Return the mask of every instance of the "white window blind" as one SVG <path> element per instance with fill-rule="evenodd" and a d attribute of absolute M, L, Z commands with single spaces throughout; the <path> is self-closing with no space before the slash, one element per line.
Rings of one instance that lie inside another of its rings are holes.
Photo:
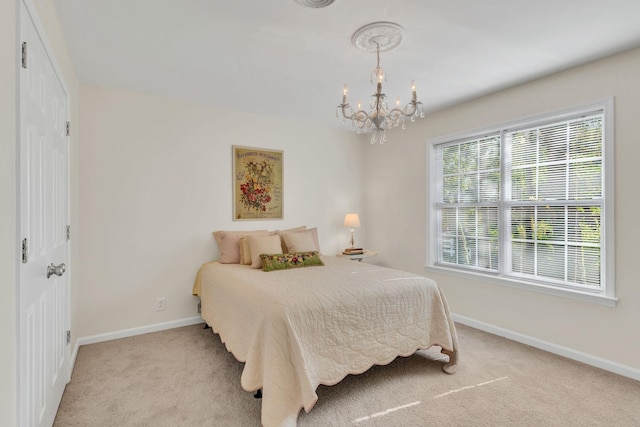
<path fill-rule="evenodd" d="M 498 209 L 500 197 L 500 142 L 499 135 L 492 135 L 439 146 L 437 152 L 438 162 L 441 166 L 441 174 L 442 190 L 439 196 L 438 208 L 440 220 L 440 261 L 475 268 L 481 268 L 493 271 L 498 271 Z"/>
<path fill-rule="evenodd" d="M 601 284 L 601 232 L 603 196 L 603 158 L 604 114 L 600 111 L 591 114 L 552 124 L 505 132 L 505 143 L 510 149 L 510 155 L 506 160 L 511 167 L 505 168 L 510 188 L 509 192 L 511 235 L 509 252 L 511 256 L 511 273 L 554 281 L 563 284 L 599 288 Z"/>
<path fill-rule="evenodd" d="M 472 135 L 434 144 L 435 166 L 432 208 L 436 238 L 434 264 L 499 277 L 510 277 L 530 283 L 609 295 L 604 278 L 606 248 L 604 237 L 606 189 L 605 159 L 606 135 L 605 106 L 587 111 L 582 110 L 508 126 L 478 135 Z"/>

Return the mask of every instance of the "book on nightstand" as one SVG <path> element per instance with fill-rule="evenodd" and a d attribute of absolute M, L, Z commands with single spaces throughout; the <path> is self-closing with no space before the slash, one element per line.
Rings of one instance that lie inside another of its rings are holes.
<path fill-rule="evenodd" d="M 345 248 L 343 252 L 344 255 L 360 255 L 364 254 L 364 249 L 362 248 Z"/>

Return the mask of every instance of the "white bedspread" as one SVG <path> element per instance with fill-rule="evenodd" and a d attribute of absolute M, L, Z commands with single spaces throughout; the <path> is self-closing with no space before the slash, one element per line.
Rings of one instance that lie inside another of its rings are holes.
<path fill-rule="evenodd" d="M 443 369 L 450 373 L 455 372 L 458 347 L 456 331 L 444 296 L 434 281 L 423 276 L 335 257 L 322 257 L 326 265 L 268 272 L 252 269 L 245 265 L 211 263 L 202 267 L 199 276 L 203 318 L 221 338 L 236 359 L 245 363 L 240 385 L 247 391 L 263 390 L 262 407 L 262 422 L 264 426 L 295 426 L 298 414 L 302 406 L 308 413 L 318 399 L 315 391 L 319 384 L 332 385 L 340 381 L 348 374 L 360 374 L 375 364 L 389 364 L 395 357 L 412 355 L 416 350 L 438 345 L 450 356 L 450 363 Z"/>

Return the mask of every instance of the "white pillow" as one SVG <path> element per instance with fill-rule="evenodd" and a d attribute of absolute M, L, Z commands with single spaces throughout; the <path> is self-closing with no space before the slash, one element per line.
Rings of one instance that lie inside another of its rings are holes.
<path fill-rule="evenodd" d="M 317 228 L 313 228 L 299 231 L 288 233 L 284 233 L 282 234 L 283 240 L 283 246 L 287 246 L 285 242 L 284 237 L 285 235 L 294 234 L 304 234 L 310 236 L 313 240 L 315 248 L 309 250 L 318 251 L 320 254 L 320 249 Z M 296 251 L 288 250 L 284 253 L 290 253 Z"/>
<path fill-rule="evenodd" d="M 289 253 L 299 252 L 303 252 L 316 251 L 316 246 L 313 238 L 310 233 L 302 232 L 295 232 L 293 233 L 287 233 L 282 236 Z"/>
<path fill-rule="evenodd" d="M 277 254 L 281 253 L 282 249 L 280 236 L 276 235 L 250 235 L 246 237 L 248 242 L 250 255 L 251 255 L 251 268 L 262 268 L 262 261 L 260 257 L 261 254 Z"/>
<path fill-rule="evenodd" d="M 308 229 L 304 232 L 311 235 L 315 244 L 315 250 L 319 252 L 320 254 L 320 249 L 317 226 L 313 228 L 309 229 Z"/>
<path fill-rule="evenodd" d="M 305 226 L 298 226 L 300 227 L 296 227 L 284 230 L 277 230 L 274 232 L 282 237 L 284 234 L 296 232 L 304 231 L 308 228 Z M 282 253 L 286 253 L 290 252 L 287 247 L 285 242 L 283 238 L 282 241 Z"/>

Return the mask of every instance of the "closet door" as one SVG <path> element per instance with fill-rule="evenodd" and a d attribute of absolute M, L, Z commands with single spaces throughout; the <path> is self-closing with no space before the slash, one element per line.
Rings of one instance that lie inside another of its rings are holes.
<path fill-rule="evenodd" d="M 19 401 L 19 426 L 52 426 L 65 386 L 69 379 L 70 354 L 68 338 L 69 324 L 69 247 L 67 229 L 69 222 L 68 206 L 69 176 L 67 122 L 68 118 L 68 95 L 39 31 L 33 9 L 21 1 L 20 18 L 20 29 L 23 54 L 19 77 L 20 81 L 20 139 L 19 160 L 20 234 L 22 253 L 19 281 Z"/>

